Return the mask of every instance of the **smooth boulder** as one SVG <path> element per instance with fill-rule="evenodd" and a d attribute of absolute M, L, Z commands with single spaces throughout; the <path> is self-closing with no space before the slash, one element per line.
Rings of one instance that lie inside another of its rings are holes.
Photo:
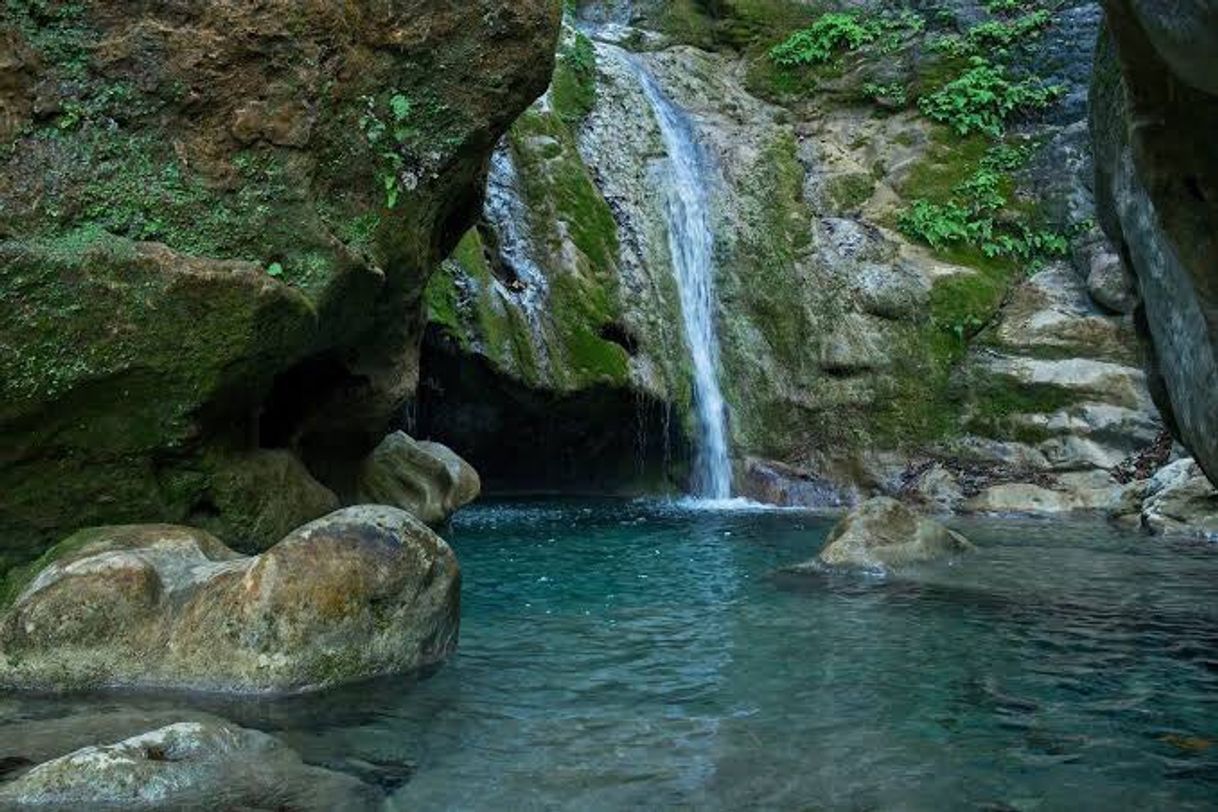
<path fill-rule="evenodd" d="M 826 568 L 837 569 L 857 569 L 883 572 L 951 557 L 974 550 L 973 545 L 961 535 L 928 518 L 920 515 L 894 498 L 880 497 L 865 502 L 845 516 L 832 531 L 824 548 L 815 560 L 796 566 L 795 571 L 822 571 Z"/>
<path fill-rule="evenodd" d="M 0 809 L 76 810 L 291 809 L 295 810 L 376 809 L 380 800 L 378 791 L 351 776 L 302 763 L 300 756 L 270 735 L 216 720 L 179 722 L 108 745 L 88 746 L 36 766 L 13 781 L 0 786 Z"/>
<path fill-rule="evenodd" d="M 359 476 L 357 500 L 364 503 L 390 505 L 408 511 L 425 523 L 435 525 L 443 523 L 458 509 L 476 499 L 481 491 L 480 477 L 472 466 L 446 446 L 435 442 L 417 441 L 404 432 L 398 431 L 386 437 L 365 462 Z"/>
<path fill-rule="evenodd" d="M 174 688 L 237 693 L 287 693 L 309 691 L 376 676 L 410 672 L 442 662 L 456 645 L 459 623 L 460 569 L 448 545 L 407 512 L 392 507 L 366 506 L 340 510 L 294 531 L 263 555 L 240 556 L 202 530 L 169 526 L 132 526 L 92 529 L 74 535 L 49 553 L 29 582 L 11 590 L 17 597 L 0 622 L 0 688 L 62 690 L 117 686 Z"/>

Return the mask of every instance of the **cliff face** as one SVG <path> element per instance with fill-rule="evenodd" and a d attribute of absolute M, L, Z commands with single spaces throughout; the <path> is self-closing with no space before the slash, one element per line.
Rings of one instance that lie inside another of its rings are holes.
<path fill-rule="evenodd" d="M 1090 3 L 996 5 L 962 1 L 898 14 L 882 4 L 851 4 L 844 15 L 823 4 L 727 1 L 719 3 L 586 3 L 578 20 L 595 42 L 567 33 L 552 91 L 513 130 L 501 154 L 512 161 L 514 181 L 504 187 L 531 230 L 480 244 L 473 265 L 462 253 L 446 268 L 447 290 L 434 290 L 433 332 L 450 352 L 526 389 L 545 408 L 544 392 L 586 393 L 603 386 L 671 407 L 679 425 L 689 425 L 689 374 L 666 240 L 659 127 L 625 58 L 641 64 L 688 117 L 710 159 L 722 367 L 739 491 L 778 502 L 851 498 L 859 491 L 906 493 L 943 507 L 987 509 L 1116 508 L 1125 496 L 1123 464 L 1152 447 L 1162 428 L 1141 371 L 1132 317 L 1137 297 L 1095 222 L 1085 104 L 1100 10 Z M 581 323 L 601 338 L 608 364 L 589 378 L 550 349 Z M 955 118 L 943 111 L 988 81 L 987 90 L 1021 95 L 994 117 Z M 591 274 L 571 266 L 581 234 L 603 233 L 606 205 L 617 227 Z M 590 206 L 551 206 L 557 196 L 530 194 L 558 178 L 579 183 Z M 780 65 L 773 49 L 797 31 L 812 32 L 808 61 Z M 573 309 L 552 291 L 579 280 L 596 290 Z M 428 427 L 478 462 L 477 450 L 461 444 L 462 427 L 436 423 Z M 501 234 L 502 208 L 491 207 L 480 233 Z M 459 405 L 459 388 L 441 384 L 449 405 Z M 582 107 L 569 102 L 582 70 Z M 649 445 L 624 442 L 621 454 Z M 607 303 L 589 317 L 590 301 Z"/>
<path fill-rule="evenodd" d="M 1096 146 L 1097 190 L 1101 223 L 1120 247 L 1126 265 L 1135 276 L 1144 305 L 1139 323 L 1151 357 L 1150 373 L 1157 402 L 1211 480 L 1218 481 L 1218 289 L 1218 153 L 1213 140 L 1218 127 L 1218 2 L 1175 3 L 1114 1 L 1105 3 L 1108 29 L 1100 41 L 1093 90 L 1092 131 Z"/>
<path fill-rule="evenodd" d="M 0 324 L 0 565 L 30 556 L 48 540 L 79 526 L 134 521 L 186 522 L 209 527 L 237 547 L 258 547 L 331 508 L 350 491 L 355 465 L 379 440 L 416 383 L 426 280 L 477 217 L 489 154 L 511 121 L 544 90 L 550 76 L 560 9 L 552 0 L 501 3 L 448 1 L 215 3 L 191 0 L 183 3 L 9 2 L 0 40 Z"/>

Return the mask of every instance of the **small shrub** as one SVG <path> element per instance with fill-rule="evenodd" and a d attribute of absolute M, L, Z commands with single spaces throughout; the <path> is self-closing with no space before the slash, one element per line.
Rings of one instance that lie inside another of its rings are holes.
<path fill-rule="evenodd" d="M 975 248 L 989 258 L 1004 257 L 1023 260 L 1034 260 L 1067 255 L 1069 247 L 1069 237 L 1053 230 L 1036 228 L 1017 220 L 1000 218 L 1009 205 L 1009 189 L 1014 182 L 1008 173 L 1023 164 L 1031 154 L 1029 147 L 1000 144 L 991 148 L 971 175 L 953 189 L 951 197 L 942 203 L 919 198 L 900 218 L 899 226 L 904 233 L 941 251 L 957 246 Z"/>
<path fill-rule="evenodd" d="M 867 98 L 892 107 L 904 107 L 908 102 L 908 94 L 906 88 L 902 83 L 896 81 L 883 83 L 866 83 L 863 87 L 862 92 Z"/>
<path fill-rule="evenodd" d="M 855 50 L 872 41 L 880 34 L 880 26 L 874 22 L 863 21 L 850 12 L 834 12 L 823 15 L 810 27 L 796 32 L 783 42 L 771 49 L 770 57 L 778 65 L 784 67 L 795 67 L 826 63 L 838 51 Z"/>
<path fill-rule="evenodd" d="M 1045 85 L 1037 79 L 1011 80 L 1004 69 L 981 58 L 974 58 L 966 71 L 936 91 L 919 99 L 919 108 L 930 118 L 948 125 L 962 136 L 978 131 L 998 138 L 1003 133 L 1006 121 L 1016 113 L 1040 110 L 1048 106 L 1063 93 L 1061 87 Z"/>

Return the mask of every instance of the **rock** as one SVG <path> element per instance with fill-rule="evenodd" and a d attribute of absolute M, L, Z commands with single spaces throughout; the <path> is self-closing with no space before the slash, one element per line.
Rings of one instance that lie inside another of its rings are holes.
<path fill-rule="evenodd" d="M 376 809 L 381 801 L 378 791 L 350 776 L 304 764 L 298 755 L 270 735 L 221 722 L 179 722 L 111 744 L 86 747 L 36 766 L 17 779 L 0 787 L 0 806 L 7 809 L 71 810 L 75 809 L 152 810 L 209 809 Z"/>
<path fill-rule="evenodd" d="M 553 0 L 519 0 L 510 3 L 374 2 L 145 3 L 80 0 L 66 17 L 43 3 L 13 5 L 0 28 L 0 131 L 15 138 L 0 158 L 0 404 L 0 570 L 29 561 L 76 528 L 130 522 L 206 523 L 257 548 L 274 539 L 293 507 L 214 498 L 225 473 L 213 464 L 271 448 L 294 457 L 327 489 L 343 490 L 331 474 L 352 472 L 383 436 L 416 386 L 426 281 L 478 215 L 489 156 L 512 120 L 543 92 L 550 78 L 561 10 Z M 245 484 L 272 500 L 284 465 L 247 466 Z M 307 520 L 333 505 L 311 493 L 294 507 Z M 302 496 L 294 485 L 282 501 Z"/>
<path fill-rule="evenodd" d="M 772 461 L 748 457 L 744 462 L 742 475 L 736 485 L 741 496 L 760 502 L 777 506 L 814 508 L 839 507 L 853 501 L 853 495 L 839 490 L 826 480 L 807 471 Z"/>
<path fill-rule="evenodd" d="M 944 513 L 956 511 L 965 499 L 958 477 L 940 464 L 932 464 L 910 481 L 906 486 L 902 495 L 910 499 L 936 513 Z"/>
<path fill-rule="evenodd" d="M 1114 482 L 1107 487 L 1088 487 L 1082 483 L 1075 483 L 1080 487 L 1071 487 L 1069 481 L 1055 480 L 1052 488 L 1037 484 L 1016 482 L 993 485 L 965 501 L 961 509 L 965 512 L 1006 515 L 1031 514 L 1060 514 L 1078 511 L 1108 511 L 1116 508 L 1121 504 L 1125 488 Z"/>
<path fill-rule="evenodd" d="M 973 551 L 973 545 L 961 535 L 928 518 L 921 516 L 895 499 L 879 497 L 864 503 L 846 516 L 832 531 L 824 548 L 816 560 L 793 567 L 794 571 L 817 571 L 825 567 L 886 571 L 942 559 Z"/>
<path fill-rule="evenodd" d="M 242 552 L 253 553 L 266 550 L 293 530 L 320 516 L 333 512 L 340 507 L 338 496 L 315 480 L 296 456 L 285 451 L 263 450 L 216 460 L 204 504 L 210 509 L 196 512 L 190 517 L 193 523 L 218 535 L 228 535 L 230 546 Z"/>
<path fill-rule="evenodd" d="M 1193 459 L 1185 458 L 1171 463 L 1158 471 L 1146 485 L 1141 511 L 1142 525 L 1157 535 L 1189 536 L 1218 540 L 1218 493 Z"/>
<path fill-rule="evenodd" d="M 478 497 L 481 487 L 477 472 L 464 460 L 444 445 L 432 442 L 417 442 L 404 432 L 398 431 L 386 437 L 364 464 L 359 477 L 358 500 L 365 503 L 389 505 L 408 511 L 426 524 L 435 525 L 446 521 L 455 511 Z"/>
<path fill-rule="evenodd" d="M 1112 312 L 1130 314 L 1135 311 L 1139 302 L 1133 279 L 1117 254 L 1105 245 L 1091 252 L 1088 260 L 1086 280 L 1089 294 L 1096 303 Z"/>
<path fill-rule="evenodd" d="M 1149 349 L 1150 385 L 1162 413 L 1212 481 L 1218 481 L 1218 323 L 1218 156 L 1212 137 L 1218 129 L 1218 5 L 1211 0 L 1183 4 L 1146 0 L 1113 0 L 1105 4 L 1107 29 L 1100 38 L 1092 90 L 1092 133 L 1096 151 L 1096 194 L 1100 224 L 1120 250 L 1136 280 L 1144 311 L 1138 320 Z"/>
<path fill-rule="evenodd" d="M 455 647 L 459 622 L 460 569 L 449 547 L 411 515 L 394 507 L 345 508 L 295 531 L 265 553 L 252 557 L 240 556 L 203 531 L 169 526 L 126 526 L 82 531 L 56 547 L 15 591 L 16 599 L 0 622 L 0 686 L 17 689 L 62 690 L 107 687 L 151 687 L 241 693 L 281 693 L 310 691 L 370 677 L 413 671 L 440 663 Z"/>

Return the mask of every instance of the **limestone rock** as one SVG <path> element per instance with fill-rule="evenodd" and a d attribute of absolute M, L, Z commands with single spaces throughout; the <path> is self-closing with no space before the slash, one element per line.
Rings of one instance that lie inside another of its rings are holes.
<path fill-rule="evenodd" d="M 1096 150 L 1096 193 L 1100 224 L 1122 251 L 1135 278 L 1144 309 L 1143 325 L 1150 350 L 1150 384 L 1162 412 L 1212 481 L 1218 480 L 1218 359 L 1218 154 L 1212 140 L 1218 125 L 1218 5 L 1212 0 L 1174 4 L 1157 0 L 1113 0 L 1106 4 L 1107 28 L 1100 40 L 1092 90 L 1092 133 Z"/>
<path fill-rule="evenodd" d="M 389 505 L 408 511 L 426 524 L 434 525 L 446 521 L 455 511 L 479 497 L 481 486 L 477 472 L 466 461 L 442 444 L 416 441 L 404 432 L 398 431 L 386 437 L 364 464 L 359 477 L 358 500 L 365 503 Z"/>
<path fill-rule="evenodd" d="M 795 566 L 794 571 L 814 571 L 824 567 L 886 571 L 947 558 L 972 551 L 974 546 L 961 535 L 928 518 L 921 516 L 895 499 L 880 497 L 866 502 L 847 515 L 832 531 L 823 550 L 815 561 Z"/>
<path fill-rule="evenodd" d="M 294 455 L 316 476 L 352 470 L 376 445 L 416 385 L 423 290 L 432 272 L 477 218 L 489 156 L 502 133 L 549 82 L 561 9 L 553 0 L 515 0 L 509 3 L 377 2 L 142 3 L 81 0 L 67 13 L 41 2 L 8 7 L 0 33 L 0 130 L 6 137 L 0 172 L 0 418 L 0 571 L 29 560 L 78 527 L 129 522 L 189 522 L 207 514 L 228 539 L 264 536 L 279 523 L 233 499 L 234 513 L 214 498 L 213 460 L 270 448 Z M 272 465 L 267 481 L 251 468 L 251 488 L 270 490 L 278 474 Z"/>
<path fill-rule="evenodd" d="M 375 789 L 350 776 L 304 764 L 298 755 L 270 735 L 217 721 L 192 721 L 173 724 L 111 744 L 89 746 L 34 767 L 16 780 L 0 786 L 0 806 L 6 809 L 77 810 L 285 809 L 313 810 L 346 809 L 376 809 L 380 799 Z"/>
<path fill-rule="evenodd" d="M 242 693 L 275 693 L 309 691 L 369 677 L 413 671 L 441 662 L 455 647 L 459 620 L 460 569 L 450 548 L 410 514 L 392 507 L 358 507 L 341 510 L 299 529 L 260 556 L 240 557 L 204 531 L 168 526 L 126 526 L 82 531 L 55 548 L 22 587 L 0 624 L 0 686 L 21 689 L 58 690 L 119 686 L 159 687 Z"/>
<path fill-rule="evenodd" d="M 1205 476 L 1194 460 L 1186 458 L 1171 463 L 1158 471 L 1146 486 L 1142 508 L 1142 525 L 1157 535 L 1193 536 L 1218 540 L 1218 492 Z"/>
<path fill-rule="evenodd" d="M 1029 514 L 1049 515 L 1083 511 L 1113 511 L 1123 504 L 1126 488 L 1112 480 L 1102 484 L 1072 481 L 1069 477 L 1052 481 L 1053 487 L 1026 482 L 1003 483 L 989 487 L 965 501 L 961 508 L 964 512 L 1006 515 Z"/>

